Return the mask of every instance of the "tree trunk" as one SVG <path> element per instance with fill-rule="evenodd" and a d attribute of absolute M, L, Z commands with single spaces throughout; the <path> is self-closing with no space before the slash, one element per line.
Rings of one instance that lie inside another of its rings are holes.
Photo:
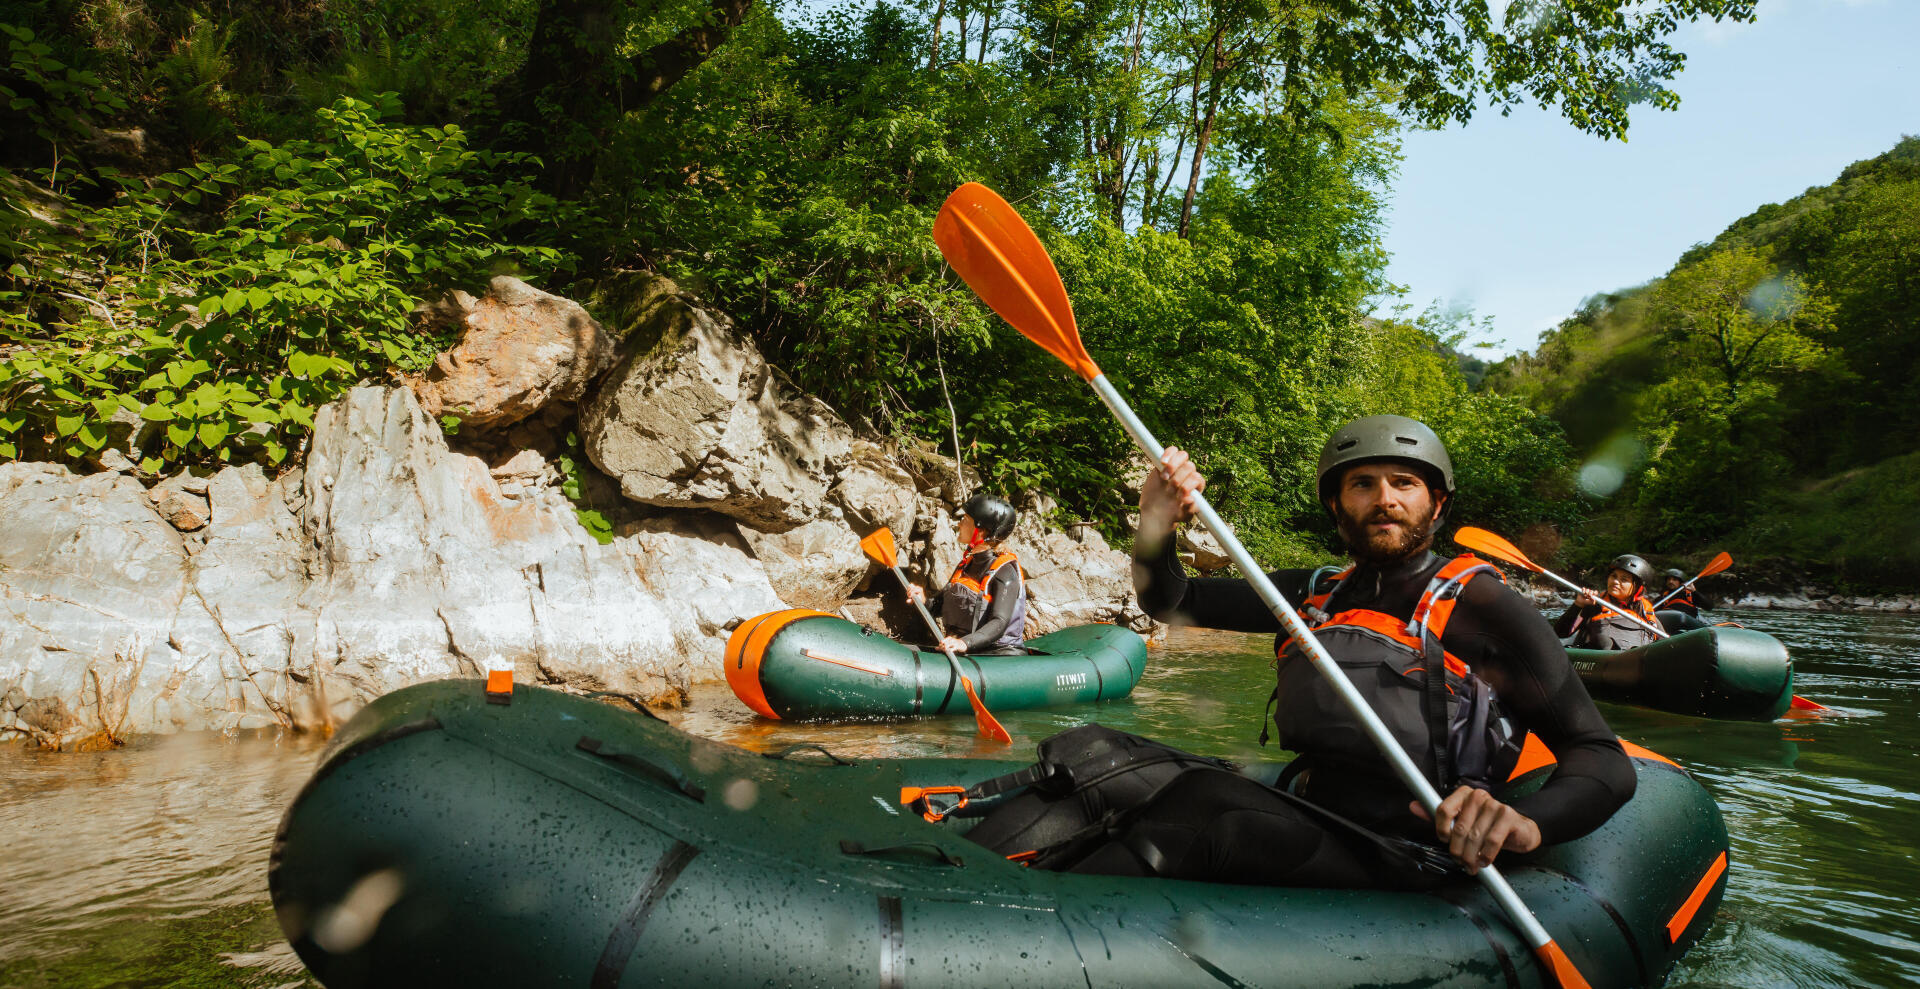
<path fill-rule="evenodd" d="M 1110 218 L 1116 227 L 1124 228 L 1124 216 L 1129 187 L 1127 106 L 1124 102 L 1113 111 L 1113 125 L 1108 136 L 1107 154 L 1111 171 L 1104 191 L 1109 203 Z M 1125 64 L 1126 72 L 1131 76 L 1137 69 L 1141 53 L 1145 11 L 1143 2 L 1137 11 L 1133 25 L 1129 52 Z"/>
<path fill-rule="evenodd" d="M 637 55 L 623 68 L 617 48 L 627 26 L 621 5 L 605 0 L 543 0 L 537 11 L 527 59 L 517 74 L 504 82 L 497 93 L 507 126 L 494 143 L 540 155 L 545 165 L 539 181 L 544 189 L 564 199 L 578 199 L 592 182 L 607 135 L 625 113 L 641 109 L 707 59 L 752 10 L 755 0 L 711 0 L 711 21 L 695 25 Z"/>
<path fill-rule="evenodd" d="M 1150 212 L 1154 201 L 1155 187 L 1159 174 L 1160 153 L 1157 145 L 1145 152 L 1146 173 L 1142 185 L 1142 200 L 1140 208 L 1141 225 L 1150 223 Z"/>
<path fill-rule="evenodd" d="M 1220 98 L 1222 66 L 1220 56 L 1220 46 L 1224 28 L 1216 30 L 1210 45 L 1213 56 L 1213 70 L 1208 77 L 1208 96 L 1205 114 L 1198 124 L 1194 153 L 1186 191 L 1177 228 L 1179 236 L 1184 239 L 1189 237 L 1192 210 L 1215 123 Z"/>
<path fill-rule="evenodd" d="M 930 52 L 927 69 L 930 73 L 937 68 L 940 53 L 942 26 L 946 4 L 946 0 L 939 0 L 937 8 L 933 18 L 930 36 Z"/>
<path fill-rule="evenodd" d="M 599 137 L 609 128 L 607 70 L 620 34 L 609 5 L 599 0 L 547 0 L 538 9 L 525 63 L 500 94 L 506 118 L 519 126 L 507 143 L 511 147 L 541 155 L 545 166 L 539 178 L 546 190 L 566 199 L 576 198 L 591 180 Z"/>
<path fill-rule="evenodd" d="M 693 26 L 641 53 L 632 60 L 632 76 L 623 81 L 619 91 L 621 102 L 627 111 L 643 107 L 703 63 L 745 19 L 754 5 L 755 0 L 710 0 L 711 22 Z"/>

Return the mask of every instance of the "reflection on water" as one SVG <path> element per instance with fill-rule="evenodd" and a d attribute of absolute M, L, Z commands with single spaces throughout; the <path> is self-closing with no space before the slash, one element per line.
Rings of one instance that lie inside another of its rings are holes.
<path fill-rule="evenodd" d="M 1671 986 L 1902 986 L 1920 983 L 1920 924 L 1912 900 L 1920 885 L 1920 749 L 1914 729 L 1920 696 L 1920 618 L 1741 611 L 1739 621 L 1781 637 L 1796 658 L 1798 692 L 1841 709 L 1833 715 L 1763 724 L 1716 722 L 1620 706 L 1602 706 L 1618 732 L 1683 762 L 1710 788 L 1725 813 L 1733 841 L 1730 889 L 1713 930 L 1676 971 Z M 278 936 L 263 886 L 267 850 L 279 814 L 312 767 L 316 741 L 187 737 L 146 742 L 112 753 L 53 755 L 0 749 L 0 986 L 294 986 L 310 984 Z M 1077 709 L 995 712 L 1016 738 L 1011 748 L 982 742 L 967 715 L 920 721 L 825 725 L 789 724 L 755 718 L 720 683 L 697 688 L 691 708 L 669 716 L 687 730 L 762 751 L 810 742 L 854 759 L 961 754 L 1025 761 L 1038 740 L 1091 719 L 1214 755 L 1251 759 L 1270 680 L 1270 641 L 1256 637 L 1186 630 L 1151 655 L 1148 672 L 1132 698 Z"/>
<path fill-rule="evenodd" d="M 311 985 L 297 959 L 281 939 L 265 894 L 266 856 L 279 815 L 310 771 L 320 743 L 312 740 L 188 735 L 149 739 L 117 751 L 79 754 L 41 753 L 0 746 L 0 919 L 0 986 L 47 987 L 220 985 L 270 987 Z"/>

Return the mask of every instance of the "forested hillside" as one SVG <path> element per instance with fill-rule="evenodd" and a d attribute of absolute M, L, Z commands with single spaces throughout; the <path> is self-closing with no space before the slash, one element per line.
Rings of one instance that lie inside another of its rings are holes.
<path fill-rule="evenodd" d="M 166 442 L 131 469 L 149 476 L 216 462 L 296 463 L 314 408 L 356 382 L 421 369 L 448 341 L 412 314 L 416 303 L 512 270 L 556 292 L 585 291 L 599 273 L 633 266 L 666 272 L 728 310 L 800 384 L 882 433 L 959 452 L 1003 491 L 1046 490 L 1072 515 L 1120 529 L 1129 447 L 1084 388 L 983 310 L 941 263 L 929 227 L 942 198 L 966 179 L 990 183 L 1032 218 L 1062 269 L 1091 350 L 1161 435 L 1197 449 L 1229 517 L 1273 560 L 1325 552 L 1307 480 L 1327 429 L 1349 416 L 1391 409 L 1429 417 L 1455 447 L 1468 493 L 1455 517 L 1509 529 L 1578 517 L 1562 435 L 1517 398 L 1469 389 L 1435 328 L 1357 318 L 1385 288 L 1378 222 L 1402 127 L 1464 121 L 1477 108 L 1539 102 L 1596 135 L 1624 135 L 1631 106 L 1674 107 L 1667 84 L 1684 58 L 1663 39 L 1686 19 L 1752 17 L 1751 0 L 1512 4 L 1494 21 L 1479 0 L 1241 4 L 1217 0 L 1061 3 L 1012 0 L 780 5 L 744 0 L 292 0 L 271 4 L 191 0 L 39 1 L 4 7 L 0 240 L 0 456 L 99 468 L 130 430 L 157 423 Z"/>
<path fill-rule="evenodd" d="M 1581 555 L 1593 559 L 1628 547 L 1669 553 L 1731 547 L 1751 558 L 1777 557 L 1844 581 L 1905 588 L 1920 584 L 1920 541 L 1909 520 L 1920 504 L 1915 465 L 1920 462 L 1920 138 L 1907 137 L 1885 154 L 1847 167 L 1834 183 L 1759 209 L 1681 256 L 1671 271 L 1648 285 L 1594 297 L 1573 317 L 1543 336 L 1537 349 L 1494 367 L 1486 384 L 1559 421 L 1585 462 L 1582 478 L 1605 506 L 1602 520 L 1582 540 Z"/>

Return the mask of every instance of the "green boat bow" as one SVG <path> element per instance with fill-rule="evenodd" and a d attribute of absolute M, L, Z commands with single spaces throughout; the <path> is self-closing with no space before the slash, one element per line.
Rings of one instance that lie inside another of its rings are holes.
<path fill-rule="evenodd" d="M 869 628 L 823 612 L 793 608 L 748 619 L 732 631 L 723 659 L 728 683 L 742 702 L 765 717 L 788 720 L 864 717 L 910 717 L 969 712 L 970 706 L 944 654 L 899 644 Z M 995 711 L 1077 704 L 1128 696 L 1144 672 L 1147 645 L 1138 634 L 1113 624 L 1075 626 L 1027 641 L 1028 655 L 988 656 L 956 655 L 963 675 L 972 681 L 983 704 Z"/>
<path fill-rule="evenodd" d="M 975 782 L 1015 768 L 1007 762 L 921 758 L 848 764 L 812 750 L 778 759 L 688 735 L 651 716 L 550 690 L 516 686 L 507 705 L 488 703 L 478 681 L 438 681 L 383 696 L 348 723 L 282 821 L 268 876 L 273 903 L 290 944 L 325 986 L 594 986 L 1022 986 L 1543 986 L 1552 984 L 1498 909 L 1470 879 L 1428 893 L 1255 887 L 1028 870 L 964 840 L 965 822 L 928 823 L 898 805 L 901 787 Z M 1726 882 L 1726 832 L 1712 798 L 1680 767 L 1629 746 L 1639 777 L 1637 795 L 1598 832 L 1500 865 L 1595 988 L 1656 985 L 1711 923 Z"/>

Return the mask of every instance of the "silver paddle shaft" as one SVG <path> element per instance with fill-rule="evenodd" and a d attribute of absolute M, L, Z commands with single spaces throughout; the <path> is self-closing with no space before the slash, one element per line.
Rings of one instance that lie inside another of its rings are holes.
<path fill-rule="evenodd" d="M 1669 592 L 1654 603 L 1653 607 L 1656 611 L 1662 603 L 1663 604 L 1692 585 L 1705 574 L 1698 575 L 1688 580 L 1679 587 Z"/>
<path fill-rule="evenodd" d="M 1661 628 L 1657 628 L 1613 603 L 1603 594 L 1595 594 L 1596 602 L 1663 639 L 1670 637 L 1670 633 Z M 1545 569 L 1534 571 L 1545 575 L 1577 593 L 1585 592 L 1589 590 L 1575 583 Z"/>
<path fill-rule="evenodd" d="M 1294 640 L 1303 645 L 1312 664 L 1333 687 L 1348 710 L 1428 814 L 1436 814 L 1441 797 L 1332 658 L 1202 494 L 1196 494 L 1196 511 L 1203 524 L 1211 531 L 1263 601 Z M 1490 865 L 1480 869 L 1477 876 L 1522 932 L 1530 947 L 1541 948 L 1553 940 L 1497 870 Z M 1157 470 L 1164 451 L 1103 373 L 1091 379 L 1090 384 L 1140 448 L 1151 457 Z"/>
<path fill-rule="evenodd" d="M 956 680 L 964 675 L 953 652 L 944 645 L 945 634 L 923 603 L 913 597 L 910 582 L 896 561 L 890 568 L 902 585 L 909 599 L 923 619 L 952 666 Z"/>

